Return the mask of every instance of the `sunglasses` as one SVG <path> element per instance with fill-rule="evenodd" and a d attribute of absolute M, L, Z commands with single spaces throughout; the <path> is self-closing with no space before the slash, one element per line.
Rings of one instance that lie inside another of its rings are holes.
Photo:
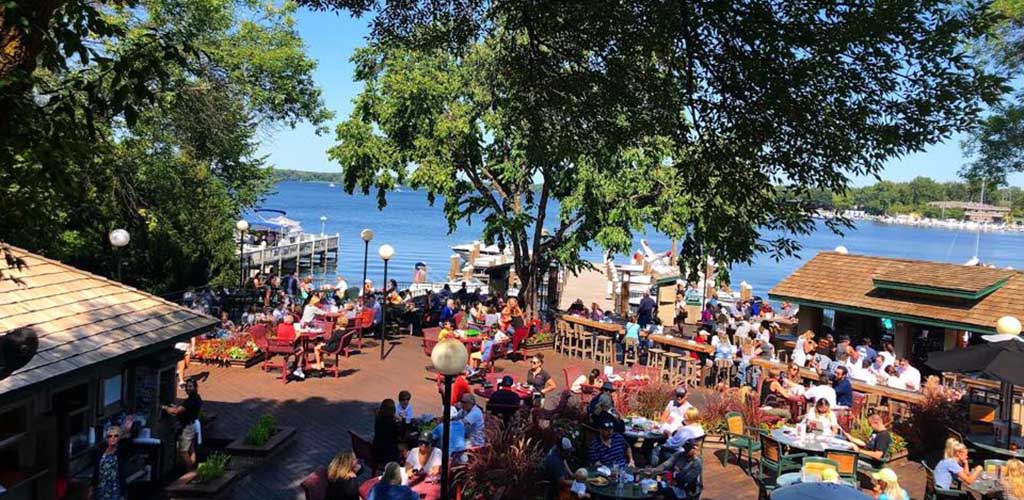
<path fill-rule="evenodd" d="M 106 436 L 107 439 L 114 438 L 118 438 L 121 436 L 114 434 L 110 434 Z"/>

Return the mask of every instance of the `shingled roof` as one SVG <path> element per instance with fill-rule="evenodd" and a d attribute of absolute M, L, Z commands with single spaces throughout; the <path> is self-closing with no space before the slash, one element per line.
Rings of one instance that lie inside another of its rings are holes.
<path fill-rule="evenodd" d="M 12 247 L 14 254 L 22 258 L 27 265 L 23 270 L 12 269 L 0 258 L 0 266 L 6 278 L 0 282 L 0 332 L 7 332 L 20 327 L 33 327 L 39 335 L 39 350 L 30 362 L 0 382 L 0 395 L 71 373 L 97 363 L 141 349 L 170 345 L 209 329 L 216 323 L 215 319 L 122 284 L 31 253 L 22 249 Z M 18 278 L 22 283 L 16 283 L 6 277 Z"/>
<path fill-rule="evenodd" d="M 1021 272 L 923 261 L 821 252 L 769 291 L 771 299 L 789 301 L 801 304 L 943 327 L 969 330 L 981 333 L 994 333 L 996 320 L 1005 315 L 1020 316 L 1024 311 L 1024 276 Z M 893 284 L 912 285 L 901 289 Z"/>

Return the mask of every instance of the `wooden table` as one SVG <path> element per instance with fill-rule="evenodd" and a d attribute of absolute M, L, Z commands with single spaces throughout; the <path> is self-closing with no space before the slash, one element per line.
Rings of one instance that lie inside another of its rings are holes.
<path fill-rule="evenodd" d="M 571 323 L 578 324 L 585 327 L 607 333 L 616 334 L 624 333 L 624 325 L 613 322 L 605 322 L 592 320 L 585 317 L 565 314 L 559 318 Z"/>
<path fill-rule="evenodd" d="M 903 390 L 880 385 L 871 385 L 857 380 L 851 379 L 851 383 L 852 387 L 855 391 L 867 394 L 874 394 L 894 400 L 911 404 L 923 404 L 925 400 L 925 396 L 918 392 Z M 774 368 L 780 371 L 784 371 L 788 368 L 787 364 L 777 361 L 773 361 L 769 359 L 759 357 L 751 360 L 751 364 L 763 368 Z M 805 379 L 809 379 L 815 382 L 819 380 L 819 375 L 815 370 L 801 366 L 800 371 L 800 376 Z"/>
<path fill-rule="evenodd" d="M 703 344 L 682 338 L 663 335 L 651 335 L 647 339 L 654 343 L 682 349 L 704 354 L 710 355 L 715 352 L 715 348 L 709 344 Z"/>

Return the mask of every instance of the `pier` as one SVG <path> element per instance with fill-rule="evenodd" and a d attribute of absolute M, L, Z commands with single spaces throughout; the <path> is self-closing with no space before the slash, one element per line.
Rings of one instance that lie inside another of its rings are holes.
<path fill-rule="evenodd" d="M 321 234 L 302 234 L 289 243 L 283 242 L 277 245 L 270 246 L 265 244 L 259 245 L 244 244 L 241 256 L 244 260 L 246 269 L 250 272 L 255 268 L 262 272 L 289 273 L 293 271 L 300 273 L 304 271 L 325 273 L 336 265 L 340 243 L 340 234 L 329 235 Z"/>

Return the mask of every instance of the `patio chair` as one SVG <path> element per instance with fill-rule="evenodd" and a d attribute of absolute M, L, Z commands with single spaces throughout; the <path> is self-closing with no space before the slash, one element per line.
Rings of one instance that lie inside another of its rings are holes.
<path fill-rule="evenodd" d="M 831 469 L 838 474 L 839 472 L 839 464 L 835 461 L 827 458 L 814 456 L 808 456 L 803 458 L 801 470 L 806 473 L 822 475 L 825 470 Z"/>
<path fill-rule="evenodd" d="M 262 368 L 265 372 L 271 369 L 280 369 L 282 383 L 286 383 L 289 370 L 289 359 L 297 353 L 292 339 L 273 339 L 266 337 L 266 346 L 264 360 Z M 276 354 L 281 357 L 281 363 L 274 363 L 270 361 Z"/>
<path fill-rule="evenodd" d="M 759 434 L 761 446 L 761 457 L 759 461 L 760 481 L 765 491 L 769 493 L 777 487 L 775 480 L 781 475 L 788 472 L 801 470 L 801 460 L 806 457 L 806 453 L 797 453 L 787 454 L 781 444 L 766 433 Z"/>
<path fill-rule="evenodd" d="M 969 405 L 969 432 L 975 434 L 994 433 L 994 422 L 996 418 L 997 411 L 997 407 L 993 405 L 985 403 L 971 402 Z"/>
<path fill-rule="evenodd" d="M 565 379 L 565 388 L 570 389 L 575 381 L 579 376 L 583 374 L 582 369 L 575 365 L 571 365 L 564 368 L 563 371 Z"/>
<path fill-rule="evenodd" d="M 940 488 L 935 485 L 933 470 L 923 461 L 920 462 L 926 473 L 924 500 L 939 500 L 966 499 L 970 498 L 967 492 L 959 490 Z"/>
<path fill-rule="evenodd" d="M 723 467 L 727 464 L 731 453 L 730 448 L 737 448 L 738 459 L 737 466 L 742 458 L 743 450 L 747 451 L 748 457 L 746 469 L 749 475 L 751 471 L 752 461 L 752 453 L 761 449 L 761 445 L 758 438 L 758 433 L 757 429 L 746 426 L 742 414 L 738 412 L 730 412 L 725 415 L 726 425 L 725 434 L 723 439 L 726 451 L 722 463 Z"/>
<path fill-rule="evenodd" d="M 437 338 L 430 339 L 424 336 L 422 343 L 424 353 L 429 357 L 432 353 L 432 349 L 435 347 L 438 342 Z"/>
<path fill-rule="evenodd" d="M 858 458 L 858 453 L 854 451 L 836 450 L 827 450 L 824 457 L 831 460 L 837 464 L 837 471 L 839 476 L 842 481 L 854 486 L 857 486 Z"/>
<path fill-rule="evenodd" d="M 327 486 L 327 474 L 325 468 L 320 467 L 311 473 L 300 483 L 306 500 L 323 500 L 326 498 Z"/>
<path fill-rule="evenodd" d="M 376 475 L 380 465 L 375 461 L 372 442 L 364 438 L 350 429 L 349 433 L 353 452 L 359 460 L 363 461 L 366 466 L 372 475 Z"/>
<path fill-rule="evenodd" d="M 324 371 L 333 373 L 334 378 L 339 377 L 340 367 L 340 356 L 343 355 L 348 358 L 350 354 L 350 346 L 353 338 L 356 332 L 355 330 L 349 330 L 342 334 L 337 349 L 330 351 L 325 349 L 320 353 L 325 365 Z M 327 364 L 328 360 L 331 363 Z"/>

